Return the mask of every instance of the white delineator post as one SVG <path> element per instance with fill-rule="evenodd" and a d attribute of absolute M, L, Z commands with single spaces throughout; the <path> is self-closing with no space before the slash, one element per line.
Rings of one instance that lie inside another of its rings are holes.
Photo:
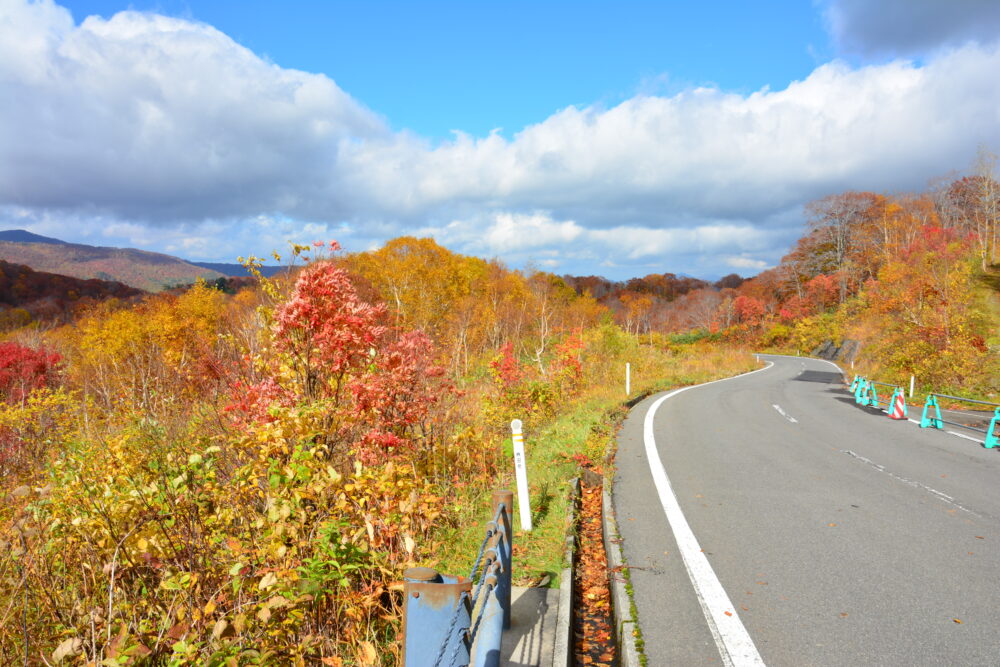
<path fill-rule="evenodd" d="M 626 396 L 628 397 L 630 394 L 630 363 L 627 362 L 626 365 L 625 384 Z"/>
<path fill-rule="evenodd" d="M 909 397 L 912 398 L 914 393 L 914 390 L 915 376 L 911 374 L 909 393 Z"/>
<path fill-rule="evenodd" d="M 525 531 L 531 531 L 532 527 L 525 458 L 524 445 L 521 420 L 515 419 L 511 423 L 516 480 L 521 528 Z"/>

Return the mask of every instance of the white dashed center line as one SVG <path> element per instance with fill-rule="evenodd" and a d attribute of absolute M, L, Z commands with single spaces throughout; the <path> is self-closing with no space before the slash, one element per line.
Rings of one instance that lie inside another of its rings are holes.
<path fill-rule="evenodd" d="M 798 423 L 796 419 L 787 414 L 779 405 L 773 404 L 772 406 L 779 414 L 792 423 Z"/>

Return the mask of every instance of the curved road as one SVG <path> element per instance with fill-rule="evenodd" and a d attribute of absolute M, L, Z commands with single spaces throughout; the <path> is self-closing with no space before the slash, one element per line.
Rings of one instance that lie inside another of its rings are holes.
<path fill-rule="evenodd" d="M 819 360 L 761 355 L 773 365 L 754 373 L 644 400 L 634 408 L 619 434 L 614 496 L 624 554 L 630 568 L 639 620 L 650 665 L 998 665 L 1000 656 L 1000 449 L 986 450 L 979 444 L 856 406 L 835 366 Z M 649 410 L 658 405 L 646 428 Z"/>

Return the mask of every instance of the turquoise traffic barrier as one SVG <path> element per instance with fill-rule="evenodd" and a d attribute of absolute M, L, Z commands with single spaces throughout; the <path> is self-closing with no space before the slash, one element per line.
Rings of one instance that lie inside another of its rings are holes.
<path fill-rule="evenodd" d="M 861 405 L 865 404 L 863 399 L 867 382 L 863 377 L 858 377 L 853 389 L 854 389 L 855 400 L 857 404 Z"/>
<path fill-rule="evenodd" d="M 892 384 L 876 382 L 870 382 L 869 406 L 881 409 L 887 413 L 891 411 L 892 401 L 895 400 L 897 393 L 901 391 L 901 387 Z M 893 392 L 888 402 L 883 406 L 880 401 L 877 387 L 881 386 L 887 389 L 883 395 L 888 394 L 888 389 L 892 389 Z"/>
<path fill-rule="evenodd" d="M 989 448 L 993 448 L 1000 445 L 996 431 L 997 425 L 1000 424 L 1000 407 L 995 407 L 994 414 L 989 424 L 984 442 L 984 447 Z"/>
<path fill-rule="evenodd" d="M 1000 447 L 1000 441 L 996 432 L 1000 421 L 1000 404 L 993 403 L 943 394 L 929 394 L 925 404 L 920 424 L 922 428 L 931 428 L 942 429 L 944 424 L 948 424 L 960 428 L 984 434 L 983 447 L 988 448 Z M 989 406 L 994 408 L 994 412 L 988 426 L 984 429 L 965 423 L 946 420 L 942 418 L 941 410 L 938 404 L 939 397 L 970 404 Z M 934 411 L 932 415 L 928 415 L 932 407 Z"/>
<path fill-rule="evenodd" d="M 930 393 L 927 398 L 923 409 L 920 426 L 922 428 L 928 428 L 943 429 L 943 422 L 936 395 Z M 933 419 L 928 417 L 928 410 L 933 407 L 936 415 Z"/>

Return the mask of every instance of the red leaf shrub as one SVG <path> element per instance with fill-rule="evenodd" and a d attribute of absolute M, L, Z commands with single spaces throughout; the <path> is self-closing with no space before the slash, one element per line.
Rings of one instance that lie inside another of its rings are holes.
<path fill-rule="evenodd" d="M 41 349 L 36 350 L 11 342 L 0 343 L 0 398 L 8 403 L 21 402 L 33 391 L 51 385 L 54 381 L 61 356 L 57 353 Z"/>

